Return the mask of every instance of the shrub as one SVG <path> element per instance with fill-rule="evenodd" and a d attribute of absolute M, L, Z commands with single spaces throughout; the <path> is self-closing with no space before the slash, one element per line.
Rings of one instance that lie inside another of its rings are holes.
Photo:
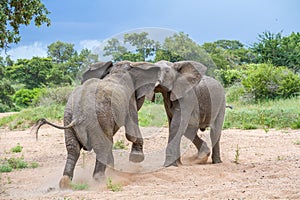
<path fill-rule="evenodd" d="M 37 97 L 41 91 L 41 89 L 37 88 L 33 89 L 21 89 L 16 92 L 13 96 L 13 100 L 16 104 L 17 105 L 21 107 L 27 107 L 31 105 L 32 103 Z"/>
<path fill-rule="evenodd" d="M 3 163 L 5 164 L 0 164 L 0 170 L 1 174 L 3 172 L 11 172 L 12 171 L 12 167 L 7 163 Z"/>
<path fill-rule="evenodd" d="M 242 72 L 236 69 L 221 69 L 216 71 L 224 86 L 224 87 L 228 87 L 234 84 L 235 83 L 240 82 L 240 81 L 242 77 Z"/>
<path fill-rule="evenodd" d="M 26 168 L 28 167 L 28 163 L 23 160 L 25 159 L 21 158 L 9 158 L 7 161 L 9 165 L 10 166 L 14 169 L 21 169 Z"/>
<path fill-rule="evenodd" d="M 65 86 L 67 87 L 51 88 L 43 88 L 38 96 L 35 100 L 34 105 L 39 106 L 43 106 L 53 104 L 60 104 L 64 105 L 66 104 L 68 99 L 74 88 L 70 86 Z"/>
<path fill-rule="evenodd" d="M 243 85 L 239 84 L 235 84 L 230 87 L 226 89 L 226 101 L 229 102 L 235 102 L 240 101 L 244 96 L 245 98 L 245 87 L 244 89 Z"/>
<path fill-rule="evenodd" d="M 112 181 L 113 180 L 109 177 L 107 180 L 107 184 L 106 184 L 108 189 L 109 189 L 114 192 L 122 191 L 122 185 L 117 183 L 113 184 Z"/>
<path fill-rule="evenodd" d="M 272 99 L 280 97 L 287 98 L 292 96 L 300 92 L 300 77 L 294 73 L 286 67 L 276 67 L 271 64 L 250 64 L 246 70 L 244 71 L 245 75 L 242 79 L 242 83 L 246 90 L 248 92 L 252 93 L 255 100 L 264 99 Z"/>
<path fill-rule="evenodd" d="M 17 146 L 14 147 L 10 150 L 15 153 L 20 153 L 22 150 L 23 148 L 18 142 Z"/>

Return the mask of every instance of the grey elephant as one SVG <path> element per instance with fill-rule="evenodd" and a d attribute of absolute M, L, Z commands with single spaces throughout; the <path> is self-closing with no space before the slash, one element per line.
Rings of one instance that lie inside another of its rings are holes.
<path fill-rule="evenodd" d="M 49 124 L 55 127 L 65 129 L 65 141 L 68 155 L 63 174 L 59 184 L 61 188 L 68 188 L 72 179 L 76 163 L 79 157 L 81 148 L 89 151 L 93 149 L 96 154 L 96 162 L 93 174 L 93 177 L 97 180 L 104 176 L 105 172 L 106 166 L 113 166 L 114 160 L 112 152 L 113 142 L 113 136 L 121 126 L 125 126 L 126 138 L 133 143 L 130 155 L 130 160 L 134 162 L 140 162 L 144 159 L 143 148 L 143 141 L 138 124 L 138 117 L 137 108 L 138 102 L 143 102 L 146 95 L 154 90 L 155 84 L 158 80 L 160 76 L 160 67 L 144 62 L 138 63 L 120 62 L 111 67 L 109 74 L 104 79 L 92 78 L 83 81 L 83 84 L 75 89 L 69 98 L 65 109 L 64 118 L 64 127 L 53 124 L 42 118 L 36 126 L 37 128 L 36 133 L 43 124 Z"/>
<path fill-rule="evenodd" d="M 102 79 L 107 75 L 110 73 L 111 68 L 113 65 L 114 64 L 110 61 L 106 62 L 98 62 L 91 64 L 87 70 L 82 74 L 82 78 L 81 83 L 82 84 L 89 79 L 93 78 L 97 78 Z"/>
<path fill-rule="evenodd" d="M 226 104 L 224 90 L 221 84 L 214 79 L 205 75 L 207 68 L 200 63 L 192 61 L 184 61 L 172 63 L 167 61 L 159 61 L 161 62 L 154 63 L 162 68 L 161 78 L 156 85 L 155 92 L 161 92 L 164 98 L 164 104 L 168 119 L 169 125 L 169 134 L 168 143 L 166 151 L 166 155 L 165 166 L 177 166 L 181 164 L 180 153 L 180 141 L 183 135 L 184 135 L 194 143 L 198 150 L 197 159 L 199 163 L 205 163 L 210 155 L 211 151 L 207 144 L 201 140 L 197 134 L 199 128 L 202 132 L 208 127 L 210 127 L 210 134 L 212 145 L 212 163 L 221 163 L 220 152 L 220 139 L 224 118 Z"/>

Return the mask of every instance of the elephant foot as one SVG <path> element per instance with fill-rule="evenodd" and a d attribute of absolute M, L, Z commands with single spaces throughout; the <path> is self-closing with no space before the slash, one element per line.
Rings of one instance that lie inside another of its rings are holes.
<path fill-rule="evenodd" d="M 222 163 L 221 159 L 219 158 L 217 159 L 212 159 L 212 163 L 215 164 Z"/>
<path fill-rule="evenodd" d="M 69 189 L 73 188 L 71 186 L 71 181 L 70 177 L 65 175 L 66 176 L 63 176 L 60 180 L 59 185 L 60 189 L 67 190 L 65 189 Z"/>
<path fill-rule="evenodd" d="M 102 179 L 103 180 L 106 178 L 104 173 L 102 172 L 97 172 L 99 173 L 94 173 L 93 176 L 94 180 L 98 181 L 99 183 Z"/>
<path fill-rule="evenodd" d="M 131 151 L 130 155 L 129 156 L 129 161 L 136 163 L 139 163 L 143 161 L 144 159 L 144 155 L 143 151 Z"/>
<path fill-rule="evenodd" d="M 169 167 L 171 166 L 180 167 L 178 166 L 182 165 L 182 163 L 180 159 L 180 158 L 175 161 L 173 162 L 170 162 L 166 160 L 164 164 L 164 167 Z"/>
<path fill-rule="evenodd" d="M 196 161 L 197 159 L 197 164 L 206 164 L 210 155 L 210 152 L 199 152 Z"/>

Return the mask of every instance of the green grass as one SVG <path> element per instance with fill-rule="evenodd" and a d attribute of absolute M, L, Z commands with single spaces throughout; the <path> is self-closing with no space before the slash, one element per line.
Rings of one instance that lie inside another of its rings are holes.
<path fill-rule="evenodd" d="M 11 130 L 19 129 L 20 130 L 24 130 L 31 127 L 31 126 L 35 124 L 38 119 L 42 118 L 46 118 L 49 120 L 61 120 L 63 119 L 64 107 L 66 106 L 60 105 L 52 105 L 48 106 L 43 106 L 32 108 L 25 109 L 20 112 L 6 117 L 0 118 L 0 127 L 6 127 L 10 129 Z"/>
<path fill-rule="evenodd" d="M 146 103 L 148 104 L 144 104 L 143 106 L 140 110 L 138 114 L 139 114 L 139 125 L 142 127 L 147 127 L 151 126 L 160 127 L 166 125 L 167 125 L 167 118 L 164 107 L 162 104 Z"/>
<path fill-rule="evenodd" d="M 112 179 L 109 177 L 107 180 L 107 184 L 106 184 L 108 189 L 114 192 L 122 191 L 122 185 L 117 183 L 112 183 Z"/>
<path fill-rule="evenodd" d="M 291 99 L 272 100 L 256 103 L 248 104 L 230 103 L 233 105 L 233 109 L 226 109 L 226 115 L 225 120 L 223 128 L 231 128 L 250 129 L 254 129 L 261 128 L 266 130 L 269 128 L 273 128 L 280 129 L 285 128 L 300 129 L 300 98 L 293 98 Z"/>
<path fill-rule="evenodd" d="M 267 131 L 270 128 L 282 129 L 285 128 L 300 129 L 300 98 L 293 98 L 291 99 L 269 100 L 256 103 L 245 103 L 244 101 L 228 103 L 233 106 L 232 110 L 227 108 L 224 125 L 224 129 L 230 128 L 249 129 L 254 129 L 261 128 Z M 63 119 L 64 107 L 63 105 L 51 105 L 51 106 L 31 108 L 23 110 L 19 113 L 9 116 L 0 119 L 0 127 L 7 127 L 12 130 L 17 129 L 25 129 L 31 127 L 38 119 L 43 118 L 54 121 L 60 121 Z M 146 102 L 139 112 L 139 126 L 144 127 L 152 126 L 161 127 L 167 125 L 167 117 L 163 105 Z"/>
<path fill-rule="evenodd" d="M 10 158 L 0 159 L 0 173 L 3 172 L 10 172 L 14 169 L 34 168 L 36 168 L 40 165 L 39 164 L 34 162 L 30 163 L 26 162 L 23 157 L 19 157 L 21 158 Z"/>
<path fill-rule="evenodd" d="M 126 149 L 126 144 L 125 146 L 124 140 L 117 140 L 113 145 L 113 149 Z"/>
<path fill-rule="evenodd" d="M 18 153 L 20 153 L 22 150 L 23 148 L 18 142 L 16 147 L 15 145 L 15 147 L 11 148 L 11 152 Z"/>
<path fill-rule="evenodd" d="M 73 190 L 87 190 L 89 187 L 87 183 L 71 183 L 71 186 Z"/>

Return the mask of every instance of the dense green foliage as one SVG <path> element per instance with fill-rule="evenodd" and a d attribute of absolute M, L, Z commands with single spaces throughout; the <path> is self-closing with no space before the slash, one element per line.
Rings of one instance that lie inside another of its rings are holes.
<path fill-rule="evenodd" d="M 20 25 L 26 25 L 26 26 L 30 24 L 33 19 L 35 26 L 40 27 L 43 23 L 50 27 L 50 19 L 46 17 L 50 12 L 46 8 L 43 3 L 39 0 L 1 0 L 0 3 L 0 49 L 7 48 L 10 43 L 16 43 L 20 41 L 20 37 L 19 32 Z"/>
<path fill-rule="evenodd" d="M 286 67 L 275 67 L 271 64 L 249 64 L 244 72 L 245 76 L 243 76 L 242 80 L 242 84 L 248 92 L 252 94 L 256 100 L 261 99 L 272 99 L 280 97 L 287 98 L 297 94 L 300 92 L 300 76 L 294 73 Z"/>
<path fill-rule="evenodd" d="M 274 66 L 285 66 L 291 69 L 295 72 L 300 72 L 300 33 L 293 33 L 289 36 L 284 36 L 280 33 L 275 34 L 270 32 L 265 32 L 261 34 L 260 33 L 258 38 L 259 42 L 253 44 L 252 49 L 256 56 L 255 58 L 256 62 L 261 63 L 271 62 Z"/>
<path fill-rule="evenodd" d="M 208 68 L 207 74 L 216 78 L 223 83 L 227 93 L 226 97 L 229 104 L 240 104 L 241 108 L 228 111 L 225 127 L 253 128 L 258 127 L 286 127 L 299 128 L 299 112 L 295 109 L 286 108 L 281 110 L 275 106 L 271 108 L 264 108 L 265 104 L 259 103 L 272 100 L 279 103 L 281 99 L 287 99 L 286 102 L 293 101 L 293 105 L 299 106 L 300 82 L 299 70 L 300 62 L 300 33 L 293 33 L 288 36 L 284 36 L 280 33 L 275 34 L 268 32 L 259 34 L 258 41 L 249 47 L 236 40 L 219 40 L 200 45 L 193 41 L 188 35 L 181 32 L 166 38 L 162 44 L 149 38 L 148 32 L 136 33 L 124 34 L 122 41 L 112 38 L 103 49 L 105 56 L 111 56 L 113 61 L 122 61 L 122 60 L 155 62 L 161 60 L 167 60 L 173 62 L 184 60 L 193 60 L 205 64 Z M 47 58 L 34 57 L 30 59 L 20 59 L 14 62 L 8 57 L 0 59 L 0 112 L 20 110 L 29 107 L 35 108 L 24 110 L 18 115 L 5 118 L 0 120 L 0 126 L 9 126 L 9 128 L 26 128 L 32 125 L 38 118 L 45 117 L 61 121 L 63 114 L 63 108 L 70 94 L 84 70 L 89 64 L 98 61 L 98 56 L 85 49 L 80 52 L 75 51 L 74 44 L 58 41 L 49 45 Z M 139 125 L 144 126 L 159 126 L 166 125 L 167 121 L 162 104 L 161 95 L 155 104 L 146 103 L 139 112 Z M 250 110 L 248 104 L 255 105 Z"/>

